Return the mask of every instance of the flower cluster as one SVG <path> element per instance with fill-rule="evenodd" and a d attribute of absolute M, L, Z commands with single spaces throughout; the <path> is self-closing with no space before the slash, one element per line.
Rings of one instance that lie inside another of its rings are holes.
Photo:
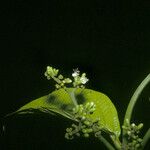
<path fill-rule="evenodd" d="M 69 139 L 73 139 L 75 135 L 76 136 L 80 136 L 89 137 L 90 133 L 95 133 L 96 136 L 101 133 L 99 125 L 99 119 L 98 119 L 94 121 L 89 117 L 90 115 L 94 113 L 96 107 L 94 103 L 92 101 L 91 103 L 87 103 L 84 105 L 78 105 L 74 108 L 73 109 L 73 113 L 74 115 L 76 120 L 78 120 L 78 123 L 76 124 L 72 124 L 72 126 L 71 127 L 66 129 L 66 131 L 65 138 Z"/>
<path fill-rule="evenodd" d="M 138 133 L 139 135 L 141 128 L 142 130 L 143 124 L 141 123 L 138 125 L 133 124 L 135 123 L 130 124 L 128 120 L 126 120 L 126 126 L 121 127 L 124 129 L 125 129 L 126 133 L 126 135 L 125 135 L 127 139 L 128 143 L 127 148 L 127 150 L 138 150 L 141 146 L 142 140 L 139 136 Z"/>
<path fill-rule="evenodd" d="M 80 71 L 77 69 L 72 70 L 74 71 L 72 74 L 72 75 L 74 79 L 73 86 L 75 87 L 79 87 L 83 88 L 84 86 L 89 80 L 86 76 L 86 73 L 82 73 L 81 77 L 80 75 Z"/>
<path fill-rule="evenodd" d="M 59 70 L 49 66 L 47 66 L 47 69 L 44 75 L 46 76 L 48 80 L 52 79 L 57 83 L 55 85 L 56 89 L 63 88 L 65 88 L 65 84 L 68 84 L 72 82 L 72 80 L 68 78 L 64 78 L 63 75 L 60 74 L 58 75 Z"/>
<path fill-rule="evenodd" d="M 44 74 L 47 78 L 49 80 L 54 77 L 58 75 L 59 70 L 51 67 L 49 66 L 47 66 L 47 69 L 45 73 Z"/>
<path fill-rule="evenodd" d="M 67 83 L 68 84 L 69 84 L 73 82 L 73 87 L 78 88 L 78 87 L 83 88 L 85 84 L 90 80 L 87 78 L 85 73 L 82 73 L 81 77 L 80 75 L 80 71 L 77 69 L 73 70 L 74 72 L 72 73 L 73 81 L 69 78 L 64 78 L 63 75 L 59 74 L 58 76 L 59 70 L 54 68 L 50 66 L 47 66 L 47 67 L 46 71 L 44 75 L 46 76 L 48 80 L 53 79 L 56 83 L 55 85 L 56 89 L 65 88 Z"/>

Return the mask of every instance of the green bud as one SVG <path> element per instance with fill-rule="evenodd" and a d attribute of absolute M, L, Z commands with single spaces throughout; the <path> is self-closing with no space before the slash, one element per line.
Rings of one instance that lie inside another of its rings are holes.
<path fill-rule="evenodd" d="M 75 124 L 72 124 L 72 127 L 77 128 L 79 127 Z"/>
<path fill-rule="evenodd" d="M 50 77 L 46 71 L 44 74 L 44 76 L 46 76 L 48 81 L 49 80 L 51 79 L 51 75 Z"/>
<path fill-rule="evenodd" d="M 90 128 L 88 130 L 87 128 L 87 133 L 90 133 L 94 131 L 92 130 L 94 129 Z"/>
<path fill-rule="evenodd" d="M 130 137 L 131 133 L 130 130 L 129 132 L 128 130 L 127 133 Z"/>
<path fill-rule="evenodd" d="M 133 139 L 137 139 L 139 137 L 134 135 L 133 135 L 131 136 Z"/>
<path fill-rule="evenodd" d="M 79 115 L 82 115 L 84 108 L 83 110 L 83 106 L 80 106 L 79 109 L 79 113 L 78 111 Z"/>
<path fill-rule="evenodd" d="M 93 113 L 95 110 L 95 108 L 91 108 L 93 109 L 90 109 L 90 113 Z"/>
<path fill-rule="evenodd" d="M 91 103 L 87 103 L 85 106 L 85 110 L 86 109 L 88 113 L 93 113 L 95 110 L 95 105 L 92 101 Z"/>
<path fill-rule="evenodd" d="M 63 81 L 60 85 L 62 88 L 64 85 Z"/>
<path fill-rule="evenodd" d="M 141 123 L 137 126 L 138 130 L 139 130 L 143 128 L 143 123 Z"/>
<path fill-rule="evenodd" d="M 76 133 L 76 137 L 77 135 L 79 138 L 80 134 L 81 133 Z"/>
<path fill-rule="evenodd" d="M 67 139 L 69 139 L 69 136 L 67 132 L 65 135 L 66 140 Z"/>
<path fill-rule="evenodd" d="M 137 141 L 141 143 L 143 140 L 140 138 L 138 138 Z"/>
<path fill-rule="evenodd" d="M 87 126 L 83 125 L 82 124 L 81 129 L 85 129 L 86 127 Z"/>
<path fill-rule="evenodd" d="M 67 78 L 63 80 L 65 83 L 71 83 L 73 81 L 69 78 Z"/>
<path fill-rule="evenodd" d="M 48 75 L 52 77 L 54 76 L 58 76 L 57 75 L 59 71 L 58 69 L 53 68 L 49 66 L 47 66 L 47 71 L 46 69 L 47 75 Z"/>
<path fill-rule="evenodd" d="M 91 107 L 95 106 L 94 102 L 91 102 L 90 104 L 90 108 Z"/>
<path fill-rule="evenodd" d="M 62 88 L 61 87 L 61 86 L 57 84 L 55 85 L 56 89 Z"/>
<path fill-rule="evenodd" d="M 87 103 L 86 103 L 85 107 L 86 109 L 89 108 L 90 104 L 89 102 Z"/>
<path fill-rule="evenodd" d="M 84 111 L 82 115 L 85 116 L 88 114 L 85 112 Z"/>
<path fill-rule="evenodd" d="M 90 134 L 86 133 L 85 132 L 84 137 L 88 138 L 90 136 L 88 135 Z"/>
<path fill-rule="evenodd" d="M 60 74 L 58 77 L 58 79 L 62 80 L 63 78 L 64 77 Z"/>
<path fill-rule="evenodd" d="M 133 124 L 132 122 L 131 127 L 133 127 L 134 129 L 135 125 L 134 122 Z"/>
<path fill-rule="evenodd" d="M 86 87 L 83 85 L 81 85 L 80 88 L 84 89 Z"/>
<path fill-rule="evenodd" d="M 140 144 L 136 144 L 135 147 L 135 148 L 139 148 L 140 146 Z"/>
<path fill-rule="evenodd" d="M 68 128 L 67 127 L 66 132 L 71 132 L 72 130 L 72 128 Z"/>
<path fill-rule="evenodd" d="M 87 118 L 84 116 L 82 116 L 81 119 L 83 121 Z"/>
<path fill-rule="evenodd" d="M 66 132 L 65 137 L 66 139 L 71 140 L 73 139 L 73 136 L 67 133 Z"/>
<path fill-rule="evenodd" d="M 84 121 L 84 124 L 88 126 L 90 125 L 90 122 L 88 121 Z"/>
<path fill-rule="evenodd" d="M 134 145 L 137 143 L 136 140 L 133 140 L 132 143 Z"/>
<path fill-rule="evenodd" d="M 87 133 L 87 129 L 82 129 L 83 134 L 84 133 Z"/>

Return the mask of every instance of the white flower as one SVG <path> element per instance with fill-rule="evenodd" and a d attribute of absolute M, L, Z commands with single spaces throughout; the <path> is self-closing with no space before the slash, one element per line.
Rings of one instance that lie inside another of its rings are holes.
<path fill-rule="evenodd" d="M 81 77 L 80 80 L 82 84 L 85 84 L 90 80 L 85 77 Z"/>
<path fill-rule="evenodd" d="M 77 67 L 77 69 L 73 69 L 74 72 L 72 74 L 73 77 L 75 77 L 79 76 L 80 72 L 78 69 Z"/>
<path fill-rule="evenodd" d="M 80 79 L 80 81 L 82 84 L 86 84 L 89 80 L 86 76 L 86 75 L 87 74 L 83 73 Z"/>

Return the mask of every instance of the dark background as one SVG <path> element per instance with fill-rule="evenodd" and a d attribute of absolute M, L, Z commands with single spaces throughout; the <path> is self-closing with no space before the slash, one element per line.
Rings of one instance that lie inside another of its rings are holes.
<path fill-rule="evenodd" d="M 0 109 L 1 125 L 5 123 L 6 129 L 5 133 L 1 131 L 1 137 L 3 144 L 3 149 L 13 150 L 18 149 L 23 150 L 54 149 L 56 150 L 64 148 L 69 149 L 106 149 L 102 144 L 96 144 L 97 140 L 89 139 L 91 140 L 79 139 L 71 141 L 64 140 L 64 131 L 70 122 L 62 118 L 43 116 L 36 116 L 14 117 L 4 121 L 3 116 L 18 109 L 21 106 L 34 99 L 50 93 L 54 89 L 52 84 L 47 81 L 43 74 L 47 65 L 51 65 L 60 69 L 63 74 L 71 74 L 73 68 L 79 68 L 81 71 L 86 72 L 90 80 L 88 87 L 102 92 L 108 95 L 112 100 L 118 111 L 121 123 L 129 100 L 135 89 L 150 71 L 150 1 L 134 0 L 130 2 L 104 1 L 97 0 L 93 1 L 65 0 L 67 1 L 56 0 L 40 2 L 29 2 L 22 0 L 17 0 L 1 5 L 1 30 L 2 36 L 1 40 L 0 65 Z M 134 123 L 144 122 L 144 126 L 143 133 L 150 125 L 149 108 L 150 86 L 148 86 L 141 96 L 134 113 Z"/>

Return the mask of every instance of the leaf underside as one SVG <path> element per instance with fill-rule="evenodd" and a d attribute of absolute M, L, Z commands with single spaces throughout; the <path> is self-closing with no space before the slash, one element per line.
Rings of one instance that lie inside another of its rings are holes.
<path fill-rule="evenodd" d="M 109 98 L 104 94 L 93 90 L 87 89 L 81 89 L 79 88 L 74 91 L 75 98 L 78 104 L 84 104 L 88 102 L 94 102 L 96 106 L 96 109 L 94 113 L 90 116 L 92 120 L 100 119 L 99 123 L 101 127 L 110 132 L 114 133 L 118 138 L 120 134 L 120 126 L 116 109 L 115 107 Z M 22 107 L 15 113 L 20 114 L 24 114 L 36 112 L 32 110 L 37 110 L 43 112 L 53 114 L 59 114 L 72 120 L 74 120 L 74 117 L 72 113 L 72 110 L 75 106 L 69 94 L 68 93 L 69 90 L 70 92 L 74 90 L 74 88 L 67 88 L 67 90 L 61 89 L 53 92 L 48 95 L 42 97 L 32 101 Z"/>

